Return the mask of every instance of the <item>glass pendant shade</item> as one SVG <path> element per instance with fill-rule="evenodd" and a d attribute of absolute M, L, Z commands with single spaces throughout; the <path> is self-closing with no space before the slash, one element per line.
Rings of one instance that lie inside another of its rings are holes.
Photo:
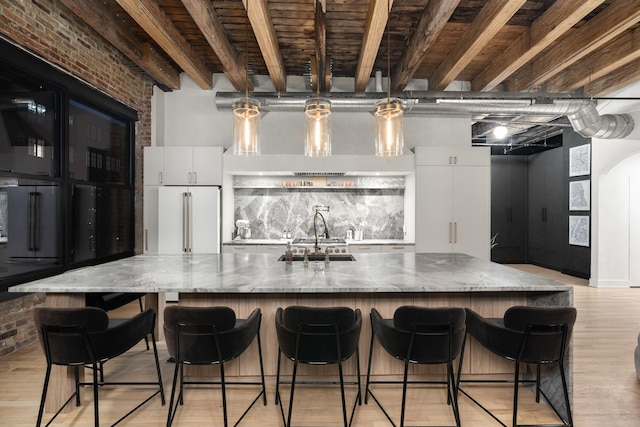
<path fill-rule="evenodd" d="M 260 105 L 259 101 L 253 98 L 241 98 L 234 101 L 233 110 L 233 125 L 234 133 L 233 138 L 234 155 L 251 156 L 260 155 L 261 151 L 260 143 L 261 117 Z"/>
<path fill-rule="evenodd" d="M 375 155 L 383 157 L 399 156 L 403 154 L 403 115 L 404 109 L 400 101 L 396 98 L 387 98 L 377 102 L 374 114 L 376 121 L 375 148 Z"/>
<path fill-rule="evenodd" d="M 326 157 L 331 155 L 331 124 L 330 120 L 331 110 L 331 104 L 329 100 L 325 99 L 308 99 L 305 104 L 305 155 L 311 157 Z"/>

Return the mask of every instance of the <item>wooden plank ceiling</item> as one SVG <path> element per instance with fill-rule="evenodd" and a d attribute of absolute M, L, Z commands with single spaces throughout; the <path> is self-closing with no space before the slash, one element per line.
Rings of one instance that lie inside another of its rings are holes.
<path fill-rule="evenodd" d="M 386 77 L 390 68 L 393 92 L 401 92 L 412 79 L 428 80 L 429 90 L 443 90 L 454 81 L 468 81 L 472 91 L 484 91 L 569 93 L 580 96 L 603 97 L 640 79 L 640 1 L 632 0 L 59 0 L 117 48 L 140 70 L 166 90 L 180 88 L 179 73 L 184 72 L 203 89 L 211 89 L 213 73 L 225 73 L 238 91 L 255 90 L 251 74 L 269 75 L 276 91 L 286 91 L 287 76 L 306 76 L 313 91 L 329 92 L 334 77 L 354 77 L 354 91 L 362 93 L 377 69 Z"/>

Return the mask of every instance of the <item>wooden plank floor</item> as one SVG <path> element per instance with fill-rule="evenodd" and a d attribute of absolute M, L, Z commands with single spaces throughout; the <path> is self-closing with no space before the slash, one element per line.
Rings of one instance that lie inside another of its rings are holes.
<path fill-rule="evenodd" d="M 640 383 L 635 373 L 633 354 L 640 328 L 640 289 L 597 289 L 586 286 L 586 281 L 532 266 L 515 266 L 574 286 L 578 319 L 574 332 L 574 420 L 577 427 L 640 427 Z M 17 353 L 0 359 L 0 426 L 34 426 L 37 413 L 45 367 L 44 357 L 38 345 L 33 345 Z M 337 426 L 341 424 L 339 392 L 334 388 L 296 388 L 293 424 L 308 426 Z M 454 421 L 442 390 L 438 388 L 409 389 L 406 424 L 415 425 L 449 425 Z M 174 426 L 222 425 L 220 389 L 189 389 L 186 393 L 184 406 L 180 408 Z M 126 355 L 107 364 L 106 373 L 113 380 L 120 378 L 148 378 L 153 375 L 152 355 L 140 344 Z M 142 389 L 105 388 L 101 392 L 101 420 L 105 426 L 114 422 L 145 395 Z M 511 389 L 507 386 L 488 387 L 484 386 L 465 387 L 490 407 L 505 422 L 510 423 Z M 268 378 L 268 406 L 257 405 L 240 425 L 273 427 L 281 425 L 278 407 L 274 405 L 274 378 Z M 553 423 L 557 420 L 544 404 L 535 404 L 532 395 L 524 389 L 521 393 L 519 423 Z M 128 419 L 121 425 L 142 426 L 160 426 L 166 423 L 167 408 L 156 398 Z M 88 426 L 94 423 L 90 396 L 85 396 L 85 404 L 56 420 L 54 426 Z M 476 427 L 499 425 L 461 395 L 460 400 L 462 425 Z M 372 401 L 357 409 L 354 426 L 389 426 L 388 421 Z M 235 421 L 255 395 L 253 389 L 230 388 L 229 392 L 230 418 Z M 377 394 L 395 419 L 399 420 L 400 388 L 379 388 Z M 174 365 L 162 362 L 162 374 L 168 398 Z M 114 314 L 122 316 L 133 314 L 136 308 L 133 304 Z M 161 361 L 167 358 L 166 349 L 161 343 L 159 347 Z M 368 351 L 368 339 L 361 341 L 361 351 Z M 352 390 L 347 397 L 351 403 L 355 395 Z M 284 399 L 288 397 L 288 389 L 284 389 Z"/>

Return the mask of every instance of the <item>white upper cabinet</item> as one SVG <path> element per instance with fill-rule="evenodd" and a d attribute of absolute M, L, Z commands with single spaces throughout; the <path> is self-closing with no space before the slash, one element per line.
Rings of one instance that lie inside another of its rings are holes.
<path fill-rule="evenodd" d="M 164 185 L 222 185 L 222 147 L 164 147 Z"/>
<path fill-rule="evenodd" d="M 223 147 L 145 147 L 143 157 L 144 185 L 209 185 L 222 186 L 222 161 Z"/>
<path fill-rule="evenodd" d="M 154 185 L 163 185 L 164 154 L 164 147 L 144 147 L 143 154 L 143 182 L 145 186 Z"/>
<path fill-rule="evenodd" d="M 416 166 L 434 166 L 449 165 L 478 166 L 490 166 L 490 156 L 488 151 L 483 147 L 446 147 L 438 146 L 436 147 L 420 147 L 416 151 L 415 158 Z"/>

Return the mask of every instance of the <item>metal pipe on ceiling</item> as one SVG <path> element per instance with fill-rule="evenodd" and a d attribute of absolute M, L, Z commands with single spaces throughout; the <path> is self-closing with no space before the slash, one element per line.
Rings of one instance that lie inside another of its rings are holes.
<path fill-rule="evenodd" d="M 525 115 L 539 115 L 552 117 L 567 116 L 574 130 L 583 136 L 607 139 L 625 138 L 634 128 L 633 120 L 628 114 L 600 115 L 596 108 L 596 101 L 591 99 L 574 99 L 568 94 L 559 94 L 534 96 L 526 93 L 516 93 L 484 92 L 422 91 L 405 91 L 398 97 L 405 107 L 405 113 L 409 115 L 464 114 L 482 113 L 486 114 Z M 298 92 L 275 93 L 263 92 L 254 92 L 252 96 L 259 100 L 265 111 L 292 112 L 303 111 L 306 100 L 314 97 L 314 93 Z M 376 103 L 384 94 L 373 92 L 363 93 L 337 92 L 323 95 L 331 101 L 333 112 L 373 112 Z M 231 111 L 234 100 L 242 95 L 236 92 L 217 92 L 215 102 L 219 111 Z"/>

